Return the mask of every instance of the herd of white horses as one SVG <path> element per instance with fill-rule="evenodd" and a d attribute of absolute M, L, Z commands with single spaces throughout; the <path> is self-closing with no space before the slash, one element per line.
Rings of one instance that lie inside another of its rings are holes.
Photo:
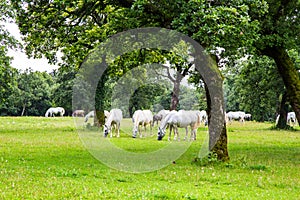
<path fill-rule="evenodd" d="M 176 111 L 162 110 L 157 113 L 153 115 L 152 111 L 148 110 L 138 110 L 133 113 L 132 119 L 133 126 L 132 131 L 132 138 L 143 137 L 143 131 L 146 135 L 146 127 L 149 126 L 151 135 L 152 134 L 152 130 L 155 125 L 158 127 L 157 138 L 160 141 L 165 136 L 168 128 L 169 132 L 168 140 L 171 140 L 171 135 L 173 130 L 174 136 L 174 140 L 180 140 L 178 128 L 185 128 L 185 135 L 184 140 L 188 139 L 189 127 L 190 129 L 190 140 L 196 140 L 197 130 L 202 123 L 205 127 L 207 124 L 208 117 L 205 110 L 182 110 Z M 123 117 L 121 109 L 113 109 L 110 111 L 104 111 L 105 119 L 105 124 L 103 130 L 103 134 L 105 138 L 109 133 L 112 138 L 113 136 L 113 131 L 117 137 L 120 137 L 120 127 Z M 246 113 L 242 111 L 231 111 L 225 114 L 226 123 L 231 124 L 233 120 L 237 120 L 243 123 L 247 120 L 251 120 L 251 114 Z M 45 117 L 63 116 L 65 112 L 64 108 L 60 107 L 53 107 L 46 110 Z M 88 122 L 89 118 L 95 118 L 95 111 L 90 111 L 86 116 L 84 110 L 75 110 L 72 115 L 74 117 L 84 117 L 84 122 Z M 287 122 L 291 125 L 295 125 L 296 121 L 296 117 L 294 112 L 289 112 L 287 116 Z M 279 116 L 278 116 L 275 123 L 277 123 Z"/>

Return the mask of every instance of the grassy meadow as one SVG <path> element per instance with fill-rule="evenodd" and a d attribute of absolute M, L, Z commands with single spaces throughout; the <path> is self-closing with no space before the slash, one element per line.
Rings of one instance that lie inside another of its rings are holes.
<path fill-rule="evenodd" d="M 218 163 L 213 157 L 209 159 L 195 159 L 199 153 L 200 148 L 208 129 L 202 126 L 198 130 L 197 140 L 192 143 L 184 154 L 164 168 L 145 173 L 131 173 L 113 169 L 100 162 L 90 154 L 84 146 L 78 133 L 79 128 L 82 134 L 90 132 L 82 126 L 76 127 L 73 118 L 69 117 L 60 118 L 28 117 L 0 117 L 0 199 L 260 199 L 300 199 L 300 128 L 296 127 L 297 131 L 281 131 L 269 129 L 273 124 L 267 123 L 247 122 L 243 124 L 236 122 L 227 126 L 230 163 Z M 130 152 L 145 153 L 155 151 L 169 144 L 166 135 L 161 142 L 156 140 L 157 126 L 153 131 L 153 137 L 131 139 L 132 125 L 129 119 L 124 119 L 120 138 L 107 139 L 120 148 Z M 183 143 L 187 141 L 170 141 L 172 142 Z M 99 131 L 99 138 L 103 134 Z M 183 139 L 183 131 L 180 135 Z"/>

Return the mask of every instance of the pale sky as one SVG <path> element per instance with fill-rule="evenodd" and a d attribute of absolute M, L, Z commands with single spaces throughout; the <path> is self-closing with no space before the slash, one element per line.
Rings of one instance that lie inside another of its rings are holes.
<path fill-rule="evenodd" d="M 30 67 L 32 69 L 35 71 L 43 71 L 52 72 L 53 70 L 58 68 L 58 66 L 56 66 L 48 64 L 47 60 L 45 59 L 28 59 L 26 54 L 19 51 L 9 50 L 8 53 L 9 56 L 14 57 L 14 58 L 11 63 L 11 66 L 18 69 L 24 70 Z M 12 23 L 7 24 L 5 24 L 5 25 L 7 29 L 16 39 L 21 40 L 20 32 L 17 25 Z"/>

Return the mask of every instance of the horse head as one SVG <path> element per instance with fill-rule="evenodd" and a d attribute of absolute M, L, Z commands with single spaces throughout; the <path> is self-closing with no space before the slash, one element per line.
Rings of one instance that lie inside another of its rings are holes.
<path fill-rule="evenodd" d="M 138 130 L 138 127 L 136 126 L 135 125 L 133 129 L 133 133 L 132 137 L 135 138 L 136 138 Z"/>
<path fill-rule="evenodd" d="M 158 137 L 157 140 L 162 140 L 162 138 L 163 138 L 165 134 L 163 130 L 159 127 L 158 133 Z"/>
<path fill-rule="evenodd" d="M 110 129 L 107 125 L 104 125 L 104 131 L 103 129 L 104 133 L 104 137 L 107 137 L 108 133 L 109 135 Z"/>

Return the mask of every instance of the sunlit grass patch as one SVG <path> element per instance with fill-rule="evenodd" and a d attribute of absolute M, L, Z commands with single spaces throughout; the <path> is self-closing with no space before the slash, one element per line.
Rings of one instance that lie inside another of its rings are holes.
<path fill-rule="evenodd" d="M 212 158 L 203 158 L 202 162 L 193 162 L 198 155 L 207 133 L 207 127 L 198 128 L 197 140 L 192 142 L 187 151 L 176 160 L 172 160 L 167 167 L 151 172 L 137 174 L 124 172 L 112 169 L 95 159 L 84 146 L 79 135 L 94 133 L 93 137 L 103 137 L 102 129 L 85 129 L 83 125 L 79 130 L 71 117 L 58 118 L 26 117 L 2 117 L 0 125 L 0 199 L 285 199 L 298 199 L 300 191 L 299 183 L 300 179 L 300 131 L 285 131 L 269 130 L 271 124 L 267 123 L 247 122 L 243 125 L 238 122 L 228 125 L 228 144 L 230 159 L 228 163 L 217 162 Z M 167 134 L 162 141 L 156 141 L 157 127 L 153 129 L 154 136 L 132 139 L 132 123 L 129 119 L 125 119 L 121 126 L 121 137 L 106 138 L 118 147 L 126 151 L 142 154 L 155 151 L 162 148 L 171 143 L 175 142 L 180 144 L 187 141 L 167 141 Z M 184 129 L 180 133 L 184 137 Z"/>

